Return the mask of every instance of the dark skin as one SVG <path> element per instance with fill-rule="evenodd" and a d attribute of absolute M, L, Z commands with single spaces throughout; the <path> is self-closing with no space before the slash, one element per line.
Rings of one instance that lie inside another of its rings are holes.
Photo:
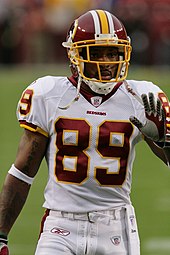
<path fill-rule="evenodd" d="M 100 47 L 100 50 L 98 49 L 99 47 L 90 47 L 90 60 L 95 61 L 103 61 L 107 62 L 118 61 L 119 57 L 118 53 L 118 49 L 115 47 L 106 47 L 102 46 L 104 47 Z M 117 65 L 113 64 L 100 64 L 100 66 L 101 78 L 104 80 L 109 80 L 116 76 L 117 69 Z M 85 67 L 84 73 L 86 77 L 94 78 L 99 79 L 99 73 L 98 75 L 97 65 L 92 63 L 85 63 L 84 69 Z M 81 86 L 82 87 L 87 91 L 91 93 L 93 93 L 89 87 L 83 82 Z M 73 76 L 77 77 L 77 69 L 71 68 L 71 70 L 73 74 Z M 85 49 L 82 54 L 83 58 L 86 59 L 87 59 L 86 53 Z"/>
<path fill-rule="evenodd" d="M 28 195 L 30 189 L 30 185 L 20 180 L 9 174 L 7 174 L 0 197 L 0 232 L 1 232 L 7 235 L 9 232 L 15 221 L 22 209 L 24 205 Z M 48 138 L 38 133 L 35 133 L 24 129 L 24 133 L 22 136 L 20 141 L 16 158 L 14 163 L 15 167 L 19 169 L 25 174 L 31 177 L 35 176 L 38 170 L 45 153 L 48 142 Z"/>
<path fill-rule="evenodd" d="M 24 205 L 28 195 L 30 189 L 30 185 L 20 180 L 9 174 L 7 174 L 0 197 L 0 231 L 6 235 L 8 234 L 21 211 Z M 34 177 L 38 171 L 43 158 L 44 158 L 48 144 L 48 138 L 41 134 L 29 131 L 30 130 L 25 130 L 21 138 L 18 149 L 15 161 L 14 163 L 15 167 L 25 174 L 30 177 Z M 149 139 L 145 137 L 145 140 L 155 155 L 161 159 L 166 165 L 170 160 L 170 149 L 164 149 L 160 148 L 156 145 Z M 108 65 L 103 68 L 110 70 L 110 71 L 103 71 L 103 77 L 110 78 L 110 72 L 113 76 L 116 68 Z M 108 58 L 108 53 L 110 57 L 110 52 L 103 48 L 103 55 L 97 56 L 93 53 L 90 57 L 103 59 Z M 90 63 L 86 69 L 87 75 L 93 75 L 96 71 L 95 64 L 93 69 Z M 81 85 L 90 92 L 90 88 L 84 83 Z M 73 75 L 77 75 L 73 69 Z M 116 58 L 118 56 L 115 50 L 116 56 L 113 57 Z"/>
<path fill-rule="evenodd" d="M 114 47 L 100 47 L 100 50 L 98 49 L 99 47 L 91 47 L 90 50 L 90 60 L 95 61 L 102 61 L 109 62 L 118 61 L 119 57 L 118 52 L 118 48 Z M 111 77 L 115 77 L 117 70 L 117 65 L 107 63 L 109 64 L 100 64 L 100 69 L 102 80 L 109 80 L 113 78 Z M 97 65 L 89 63 L 85 65 L 85 70 L 84 72 L 87 77 L 99 79 L 99 73 L 98 75 Z"/>

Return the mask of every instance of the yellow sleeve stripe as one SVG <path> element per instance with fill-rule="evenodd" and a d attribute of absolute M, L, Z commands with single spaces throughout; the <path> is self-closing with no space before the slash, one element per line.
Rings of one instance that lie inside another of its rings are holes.
<path fill-rule="evenodd" d="M 47 132 L 46 132 L 42 129 L 38 127 L 34 128 L 26 124 L 22 124 L 24 123 L 20 124 L 20 127 L 24 128 L 30 131 L 35 132 L 41 133 L 43 135 L 47 137 L 49 136 Z"/>

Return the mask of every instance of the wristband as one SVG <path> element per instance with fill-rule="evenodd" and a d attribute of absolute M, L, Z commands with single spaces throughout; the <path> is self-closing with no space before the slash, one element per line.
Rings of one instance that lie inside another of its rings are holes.
<path fill-rule="evenodd" d="M 2 234 L 0 234 L 0 243 L 5 243 L 7 245 L 8 244 L 8 240 L 6 235 Z"/>
<path fill-rule="evenodd" d="M 23 173 L 18 169 L 14 166 L 14 165 L 13 163 L 11 167 L 8 172 L 8 173 L 21 180 L 30 185 L 33 183 L 34 179 L 35 178 L 30 177 Z"/>

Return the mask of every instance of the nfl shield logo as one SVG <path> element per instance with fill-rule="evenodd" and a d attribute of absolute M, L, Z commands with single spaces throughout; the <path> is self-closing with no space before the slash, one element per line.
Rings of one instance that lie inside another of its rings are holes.
<path fill-rule="evenodd" d="M 98 96 L 94 96 L 96 97 L 91 97 L 91 103 L 96 107 L 98 107 L 100 105 L 102 101 L 102 97 Z"/>
<path fill-rule="evenodd" d="M 121 236 L 114 236 L 110 238 L 112 239 L 111 240 L 114 245 L 119 245 L 121 241 Z"/>

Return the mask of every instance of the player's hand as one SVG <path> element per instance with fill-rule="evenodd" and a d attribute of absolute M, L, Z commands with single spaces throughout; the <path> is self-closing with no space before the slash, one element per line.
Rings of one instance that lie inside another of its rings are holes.
<path fill-rule="evenodd" d="M 9 255 L 9 251 L 8 246 L 4 243 L 0 242 L 0 255 Z"/>
<path fill-rule="evenodd" d="M 148 96 L 146 94 L 142 94 L 141 98 L 142 98 L 143 103 L 145 112 L 146 119 L 145 123 L 141 123 L 135 116 L 131 116 L 129 119 L 143 134 L 143 135 L 156 142 L 166 141 L 165 140 L 165 116 L 161 101 L 157 98 L 157 100 L 155 100 L 154 95 L 153 93 L 149 93 Z"/>

